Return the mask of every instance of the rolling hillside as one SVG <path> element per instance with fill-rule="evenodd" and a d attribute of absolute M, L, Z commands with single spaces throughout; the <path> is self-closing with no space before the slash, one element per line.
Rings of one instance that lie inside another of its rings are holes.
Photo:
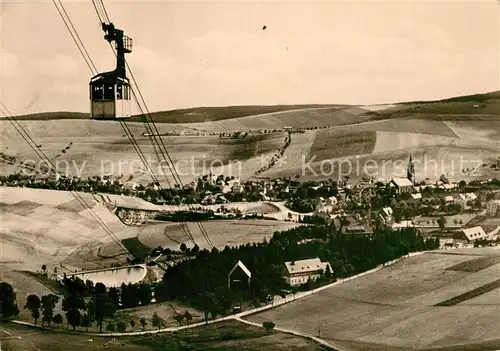
<path fill-rule="evenodd" d="M 321 328 L 321 338 L 342 350 L 497 350 L 500 343 L 497 328 L 500 318 L 498 311 L 500 300 L 498 289 L 489 292 L 486 287 L 493 282 L 498 284 L 499 254 L 494 248 L 478 249 L 468 248 L 451 252 L 439 251 L 411 257 L 371 274 L 326 289 L 297 301 L 247 317 L 250 321 L 258 323 L 268 320 L 274 321 L 277 327 L 313 335 Z M 440 304 L 453 298 L 456 303 L 440 308 Z M 466 263 L 470 270 L 460 269 Z M 477 296 L 471 293 L 479 290 Z"/>
<path fill-rule="evenodd" d="M 461 119 L 434 118 L 409 118 L 362 122 L 352 125 L 347 124 L 333 127 L 307 131 L 302 134 L 293 134 L 290 146 L 286 149 L 281 163 L 259 175 L 264 177 L 295 176 L 315 177 L 314 172 L 304 173 L 302 165 L 309 160 L 316 173 L 323 167 L 323 173 L 317 177 L 336 178 L 349 171 L 351 178 L 364 176 L 363 170 L 370 159 L 375 161 L 381 171 L 377 176 L 385 179 L 392 178 L 397 162 L 401 172 L 411 152 L 419 163 L 434 159 L 439 165 L 439 170 L 425 170 L 417 164 L 417 179 L 437 178 L 444 173 L 452 173 L 450 177 L 470 176 L 462 173 L 458 166 L 463 158 L 463 168 L 475 168 L 479 165 L 494 163 L 500 154 L 500 121 L 495 117 L 485 117 L 481 120 Z M 21 121 L 26 128 L 48 156 L 58 164 L 60 172 L 85 178 L 90 176 L 110 174 L 125 177 L 133 176 L 132 181 L 148 184 L 151 180 L 132 145 L 115 122 L 80 121 Z M 284 132 L 256 134 L 244 139 L 227 139 L 216 136 L 171 136 L 162 138 L 185 184 L 210 171 L 244 179 L 252 177 L 265 158 L 274 154 L 283 143 Z M 0 121 L 0 131 L 7 142 L 0 151 L 5 155 L 16 158 L 16 164 L 0 161 L 0 170 L 5 173 L 19 172 L 24 161 L 37 162 L 38 158 L 7 121 Z M 167 182 L 149 138 L 141 136 L 144 130 L 140 124 L 128 123 L 138 143 L 150 164 L 164 186 L 169 186 L 171 179 Z M 485 168 L 480 175 L 486 177 L 499 177 L 498 172 Z M 160 124 L 160 132 L 166 132 L 179 126 L 168 124 Z M 340 161 L 350 161 L 352 170 L 342 171 Z M 226 123 L 256 118 L 244 117 L 239 119 L 222 121 Z M 384 161 L 387 165 L 382 169 Z"/>
<path fill-rule="evenodd" d="M 245 179 L 253 176 L 264 160 L 277 152 L 283 142 L 285 126 L 308 130 L 303 134 L 293 134 L 291 142 L 279 164 L 259 175 L 264 177 L 293 176 L 316 177 L 315 173 L 323 167 L 322 177 L 342 177 L 344 165 L 335 164 L 342 160 L 349 161 L 351 178 L 364 176 L 365 164 L 375 161 L 379 169 L 384 161 L 391 161 L 377 176 L 387 179 L 394 175 L 397 163 L 404 163 L 411 152 L 419 162 L 429 159 L 435 160 L 441 169 L 429 172 L 417 166 L 417 177 L 437 178 L 445 172 L 452 177 L 475 176 L 470 174 L 463 174 L 456 164 L 462 159 L 467 159 L 463 167 L 473 169 L 478 165 L 494 163 L 500 153 L 500 127 L 499 122 L 500 106 L 499 91 L 430 102 L 417 102 L 375 106 L 315 105 L 213 107 L 157 112 L 157 121 L 178 123 L 158 123 L 159 133 L 186 132 L 194 135 L 161 137 L 185 183 L 211 171 Z M 151 181 L 135 150 L 117 122 L 109 121 L 95 121 L 84 119 L 68 120 L 21 120 L 22 124 L 49 157 L 62 165 L 62 172 L 85 177 L 110 173 L 119 176 L 132 174 L 134 181 L 144 183 Z M 22 163 L 29 160 L 38 161 L 32 151 L 7 121 L 0 121 L 0 131 L 6 142 L 0 152 L 17 160 L 13 165 L 0 158 L 0 171 L 7 173 L 19 171 Z M 129 122 L 129 126 L 146 158 L 164 186 L 169 185 L 157 160 L 156 153 L 148 137 L 142 136 L 146 129 L 141 123 Z M 218 138 L 218 132 L 266 130 L 265 134 L 254 133 L 246 139 Z M 313 172 L 303 172 L 302 164 L 310 159 Z M 484 168 L 481 176 L 498 177 L 497 173 Z M 58 113 L 56 117 L 64 117 L 66 113 Z"/>
<path fill-rule="evenodd" d="M 24 121 L 20 122 L 51 160 L 58 163 L 60 172 L 85 178 L 106 173 L 133 175 L 135 181 L 149 183 L 151 179 L 132 144 L 124 134 L 119 124 L 111 121 L 98 121 L 82 120 L 74 121 L 66 120 L 64 121 Z M 250 136 L 245 139 L 227 139 L 216 136 L 181 136 L 161 137 L 173 161 L 186 183 L 197 178 L 199 175 L 208 173 L 210 168 L 223 170 L 237 176 L 239 171 L 251 175 L 258 166 L 260 156 L 275 153 L 284 138 L 283 132 Z M 16 164 L 12 165 L 5 162 L 0 162 L 0 170 L 6 174 L 21 170 L 20 165 L 27 162 L 38 165 L 39 159 L 8 121 L 0 121 L 0 132 L 5 142 L 0 150 L 3 154 L 16 158 Z M 129 127 L 155 173 L 160 176 L 160 181 L 166 182 L 160 175 L 164 173 L 149 138 L 141 135 L 146 131 L 140 123 L 128 123 Z M 159 126 L 160 133 L 185 130 L 175 125 L 163 124 Z M 248 162 L 250 168 L 244 168 Z"/>
<path fill-rule="evenodd" d="M 286 105 L 264 106 L 234 106 L 212 107 L 199 107 L 156 112 L 152 112 L 151 115 L 155 123 L 193 123 L 209 121 L 216 121 L 255 115 L 279 112 L 291 110 L 317 108 L 323 108 L 334 107 L 338 105 L 320 105 L 308 104 L 306 105 Z M 15 116 L 19 120 L 53 120 L 76 119 L 89 119 L 89 113 L 61 111 L 63 112 L 49 112 L 37 113 Z M 140 122 L 140 115 L 131 117 L 130 121 Z"/>
<path fill-rule="evenodd" d="M 115 257 L 124 260 L 123 251 L 103 229 L 86 209 L 77 202 L 70 192 L 40 189 L 7 187 L 0 187 L 0 215 L 2 222 L 0 229 L 0 265 L 35 270 L 40 268 L 41 261 L 51 267 L 58 266 L 61 261 L 71 267 L 95 268 Z M 132 238 L 139 240 L 141 244 L 151 249 L 160 245 L 176 250 L 183 241 L 192 247 L 192 243 L 178 223 L 162 222 L 140 226 L 127 226 L 107 208 L 103 199 L 112 204 L 118 203 L 129 208 L 161 209 L 162 208 L 135 197 L 100 194 L 80 193 L 80 195 L 109 229 L 121 240 Z M 277 230 L 295 227 L 296 223 L 273 220 L 221 220 L 206 222 L 204 226 L 214 245 L 221 249 L 228 245 L 236 245 L 262 241 L 264 237 L 269 238 Z M 187 224 L 195 240 L 201 248 L 206 248 L 207 244 L 198 226 L 194 222 Z M 266 205 L 255 204 L 254 211 L 262 212 Z"/>
<path fill-rule="evenodd" d="M 465 118 L 484 119 L 484 116 L 496 116 L 500 115 L 500 91 L 486 93 L 462 96 L 433 101 L 410 102 L 397 104 L 389 108 L 373 112 L 373 119 L 379 119 L 398 118 L 410 116 L 421 117 L 433 119 L 440 118 L 445 118 L 449 120 L 463 119 Z"/>
<path fill-rule="evenodd" d="M 316 107 L 318 108 L 297 109 L 243 117 L 232 119 L 227 119 L 213 122 L 209 121 L 201 123 L 190 123 L 182 124 L 182 126 L 211 131 L 240 130 L 266 130 L 281 129 L 288 125 L 295 129 L 318 128 L 322 128 L 336 126 L 354 124 L 371 120 L 371 112 L 359 107 Z"/>
<path fill-rule="evenodd" d="M 43 121 L 50 120 L 65 120 L 70 119 L 68 120 L 89 119 L 89 113 L 75 112 L 63 111 L 58 112 L 48 112 L 36 113 L 14 116 L 18 120 L 45 120 Z"/>
<path fill-rule="evenodd" d="M 34 269 L 39 268 L 41 260 L 48 264 L 62 259 L 72 251 L 90 242 L 97 242 L 110 240 L 100 226 L 83 207 L 74 198 L 69 192 L 22 188 L 10 188 L 0 187 L 0 215 L 2 219 L 2 225 L 0 231 L 0 237 L 3 250 L 3 254 L 0 258 L 2 264 L 13 264 Z M 110 229 L 118 232 L 127 229 L 117 217 L 112 214 L 89 193 L 81 193 L 82 198 L 99 216 Z"/>
<path fill-rule="evenodd" d="M 261 177 L 278 177 L 299 175 L 305 179 L 340 179 L 345 175 L 354 178 L 369 176 L 388 180 L 395 176 L 405 176 L 407 162 L 411 153 L 415 162 L 417 179 L 437 179 L 442 174 L 448 174 L 449 179 L 472 179 L 476 177 L 500 177 L 500 172 L 489 167 L 500 155 L 500 121 L 492 117 L 489 121 L 460 120 L 456 121 L 436 120 L 422 118 L 396 119 L 366 122 L 351 126 L 341 126 L 334 128 L 315 130 L 293 136 L 291 145 L 285 152 L 281 165 L 263 173 Z M 469 172 L 462 172 L 469 167 Z M 483 163 L 489 166 L 482 167 Z"/>
<path fill-rule="evenodd" d="M 155 123 L 196 123 L 232 119 L 250 116 L 297 110 L 303 110 L 321 108 L 327 108 L 336 107 L 336 105 L 317 105 L 309 104 L 307 105 L 287 105 L 265 106 L 238 106 L 216 107 L 201 107 L 184 109 L 180 109 L 168 111 L 163 111 L 151 113 L 151 115 Z M 134 116 L 131 121 L 138 121 L 138 117 Z"/>
<path fill-rule="evenodd" d="M 424 101 L 418 101 L 413 103 L 440 103 L 463 102 L 486 102 L 500 99 L 500 91 L 492 91 L 494 92 L 481 93 L 461 96 L 442 99 L 438 100 Z"/>
<path fill-rule="evenodd" d="M 398 102 L 387 106 L 381 105 L 372 105 L 378 108 L 366 108 L 359 106 L 336 104 L 275 105 L 271 106 L 256 105 L 252 106 L 235 106 L 201 107 L 152 112 L 151 116 L 156 123 L 182 124 L 212 122 L 254 116 L 265 116 L 288 112 L 285 116 L 289 117 L 293 116 L 292 112 L 323 111 L 328 115 L 333 111 L 348 110 L 354 108 L 362 108 L 356 115 L 366 115 L 363 120 L 399 117 L 406 113 L 417 114 L 421 113 L 466 114 L 478 115 L 483 114 L 500 114 L 500 91 L 447 98 L 438 100 L 428 101 Z M 49 112 L 37 113 L 15 116 L 19 120 L 62 120 L 89 119 L 88 113 L 62 111 L 64 112 Z M 140 122 L 142 117 L 138 115 L 131 118 L 130 122 Z M 294 125 L 292 120 L 287 125 Z M 326 123 L 321 126 L 329 125 Z"/>

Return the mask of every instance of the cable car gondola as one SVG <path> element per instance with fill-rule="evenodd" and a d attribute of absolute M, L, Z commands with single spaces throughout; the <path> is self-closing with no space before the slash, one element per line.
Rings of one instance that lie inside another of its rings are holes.
<path fill-rule="evenodd" d="M 114 27 L 113 23 L 102 23 L 102 28 L 105 33 L 104 37 L 109 43 L 115 42 L 116 55 L 117 61 L 115 70 L 98 74 L 91 78 L 89 85 L 90 89 L 91 115 L 91 119 L 98 119 L 111 120 L 127 118 L 131 116 L 131 92 L 129 80 L 126 76 L 126 70 L 125 53 L 132 53 L 132 39 L 124 35 L 123 31 Z"/>

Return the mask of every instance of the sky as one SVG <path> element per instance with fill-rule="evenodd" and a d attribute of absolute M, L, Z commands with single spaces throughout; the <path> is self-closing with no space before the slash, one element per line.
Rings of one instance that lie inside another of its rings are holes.
<path fill-rule="evenodd" d="M 150 111 L 203 106 L 296 104 L 314 103 L 335 104 L 370 104 L 431 99 L 500 90 L 500 4 L 497 0 L 451 1 L 393 1 L 267 2 L 219 1 L 215 2 L 129 1 L 104 0 L 111 21 L 135 41 L 133 51 L 127 58 Z M 91 74 L 51 0 L 23 1 L 0 1 L 0 98 L 13 114 L 55 111 L 89 112 L 88 84 Z M 114 69 L 114 56 L 104 38 L 91 0 L 62 1 L 99 72 Z"/>

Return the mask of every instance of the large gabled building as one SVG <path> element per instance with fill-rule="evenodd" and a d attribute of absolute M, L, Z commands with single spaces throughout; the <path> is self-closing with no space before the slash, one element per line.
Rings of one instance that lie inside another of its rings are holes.
<path fill-rule="evenodd" d="M 318 258 L 313 258 L 311 259 L 306 259 L 297 261 L 293 261 L 285 262 L 285 274 L 284 278 L 286 283 L 291 286 L 296 286 L 306 284 L 310 280 L 316 280 L 323 274 L 327 271 L 333 275 L 333 270 L 328 262 L 323 262 Z"/>
<path fill-rule="evenodd" d="M 463 233 L 465 237 L 469 243 L 472 243 L 479 240 L 488 240 L 489 236 L 480 225 L 475 227 L 467 228 L 468 229 L 463 229 Z"/>
<path fill-rule="evenodd" d="M 228 289 L 231 289 L 233 286 L 238 287 L 250 286 L 251 278 L 252 275 L 250 270 L 239 260 L 233 267 L 228 274 L 227 281 L 228 285 Z"/>
<path fill-rule="evenodd" d="M 413 185 L 412 181 L 406 178 L 393 178 L 390 183 L 390 187 L 395 187 L 398 194 L 411 194 L 413 191 L 414 186 Z"/>

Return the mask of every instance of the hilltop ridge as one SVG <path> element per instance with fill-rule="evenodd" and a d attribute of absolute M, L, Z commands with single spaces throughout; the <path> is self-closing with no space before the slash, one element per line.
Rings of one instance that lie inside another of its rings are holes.
<path fill-rule="evenodd" d="M 297 105 L 254 105 L 199 107 L 152 112 L 151 115 L 155 123 L 194 123 L 213 122 L 255 116 L 271 116 L 298 111 L 337 111 L 346 109 L 359 108 L 363 109 L 363 105 L 331 104 L 299 104 Z M 448 114 L 452 113 L 475 114 L 500 114 L 500 91 L 491 92 L 447 98 L 438 100 L 401 102 L 391 104 L 381 110 L 373 111 L 367 108 L 365 111 L 366 119 L 394 118 L 404 113 L 443 113 Z M 89 119 L 89 113 L 60 111 L 28 114 L 16 116 L 17 120 L 60 120 Z M 135 115 L 128 120 L 132 122 L 142 122 L 141 115 Z M 484 106 L 467 106 L 471 103 L 478 103 Z M 373 106 L 382 106 L 385 104 L 376 104 Z"/>

